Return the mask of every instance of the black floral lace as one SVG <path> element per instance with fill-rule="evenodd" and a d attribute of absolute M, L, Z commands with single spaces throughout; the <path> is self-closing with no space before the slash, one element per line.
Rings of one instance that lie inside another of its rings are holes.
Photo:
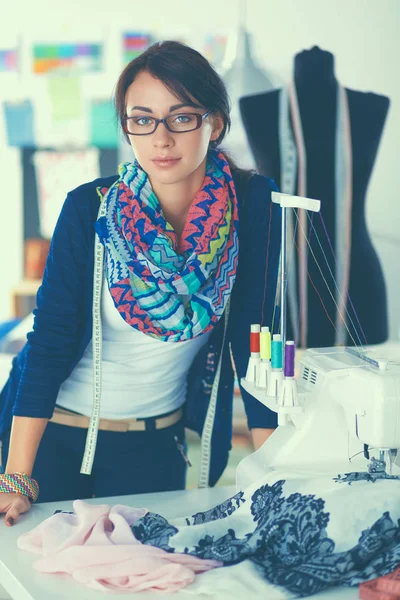
<path fill-rule="evenodd" d="M 325 511 L 325 501 L 312 495 L 292 494 L 286 497 L 283 492 L 284 481 L 280 480 L 272 485 L 265 485 L 256 490 L 251 497 L 251 513 L 255 528 L 241 537 L 237 536 L 234 528 L 228 527 L 223 535 L 214 536 L 209 533 L 199 539 L 193 546 L 185 548 L 186 553 L 202 558 L 220 560 L 227 566 L 248 559 L 255 563 L 267 581 L 275 585 L 282 586 L 298 597 L 314 594 L 329 587 L 343 585 L 352 586 L 393 571 L 400 563 L 400 522 L 395 523 L 388 512 L 383 512 L 381 517 L 362 532 L 355 546 L 344 552 L 335 552 L 335 541 L 328 536 L 326 531 L 331 515 Z M 170 552 L 175 551 L 170 538 L 180 531 L 159 515 L 150 512 L 132 527 L 134 534 L 141 542 L 159 547 Z M 225 518 L 237 510 L 245 500 L 241 492 L 209 511 L 197 513 L 185 521 L 187 525 L 202 524 Z"/>

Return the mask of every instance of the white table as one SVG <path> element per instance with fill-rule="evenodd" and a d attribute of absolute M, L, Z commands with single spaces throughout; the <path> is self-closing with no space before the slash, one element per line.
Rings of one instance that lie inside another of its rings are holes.
<path fill-rule="evenodd" d="M 16 541 L 20 534 L 28 531 L 50 516 L 58 509 L 72 511 L 72 502 L 34 504 L 29 513 L 23 515 L 16 525 L 7 528 L 1 515 L 0 520 L 0 583 L 14 600 L 72 600 L 95 600 L 113 598 L 121 599 L 127 596 L 139 600 L 152 600 L 177 599 L 177 594 L 142 593 L 134 594 L 109 593 L 105 594 L 90 589 L 72 580 L 69 576 L 41 574 L 32 568 L 32 564 L 39 556 L 18 549 Z M 175 518 L 210 508 L 235 493 L 234 487 L 218 487 L 208 489 L 114 497 L 85 500 L 92 504 L 123 504 L 139 507 L 145 507 L 161 514 L 167 518 Z M 329 592 L 312 596 L 313 600 L 353 600 L 358 598 L 358 589 L 336 588 Z M 178 593 L 180 599 L 192 600 L 210 600 L 211 596 L 194 596 L 183 593 Z M 252 600 L 248 595 L 246 600 Z M 221 596 L 218 600 L 224 600 Z"/>

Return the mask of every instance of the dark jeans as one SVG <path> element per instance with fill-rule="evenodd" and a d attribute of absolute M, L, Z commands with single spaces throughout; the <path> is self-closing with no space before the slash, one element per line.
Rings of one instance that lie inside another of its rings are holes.
<path fill-rule="evenodd" d="M 39 482 L 40 492 L 38 502 L 45 502 L 134 494 L 185 489 L 186 464 L 174 438 L 175 435 L 186 448 L 183 421 L 182 421 L 164 429 L 150 431 L 114 432 L 99 430 L 94 461 L 91 476 L 80 474 L 81 461 L 83 457 L 87 430 L 49 422 L 46 428 L 39 447 L 32 475 Z M 3 437 L 2 456 L 3 470 L 7 462 L 9 443 L 9 432 Z"/>

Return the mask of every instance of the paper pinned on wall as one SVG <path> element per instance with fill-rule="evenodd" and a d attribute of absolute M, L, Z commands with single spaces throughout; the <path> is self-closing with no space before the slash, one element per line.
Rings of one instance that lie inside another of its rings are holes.
<path fill-rule="evenodd" d="M 91 105 L 90 124 L 90 144 L 97 147 L 110 148 L 118 147 L 119 143 L 117 124 L 117 120 L 115 110 L 111 102 L 107 100 L 94 100 Z"/>
<path fill-rule="evenodd" d="M 30 100 L 26 100 L 21 102 L 4 102 L 4 112 L 7 135 L 7 141 L 9 146 L 27 146 L 34 147 L 35 145 L 33 118 L 33 108 Z"/>
<path fill-rule="evenodd" d="M 215 35 L 207 34 L 204 40 L 203 53 L 206 58 L 211 62 L 215 69 L 221 69 L 223 62 L 226 50 L 228 36 L 221 34 Z"/>
<path fill-rule="evenodd" d="M 123 34 L 123 57 L 124 63 L 128 63 L 132 60 L 136 58 L 143 52 L 148 48 L 151 42 L 151 37 L 148 33 L 134 32 L 128 32 Z"/>
<path fill-rule="evenodd" d="M 37 151 L 32 158 L 35 167 L 39 205 L 40 229 L 41 235 L 47 239 L 51 239 L 59 215 L 67 193 L 83 183 L 100 177 L 99 152 L 96 148 L 91 148 L 80 151 L 65 152 Z"/>
<path fill-rule="evenodd" d="M 79 150 L 88 146 L 89 121 L 86 109 L 87 101 L 81 96 L 81 105 L 78 110 L 72 110 L 71 112 L 69 107 L 55 106 L 54 110 L 56 114 L 53 115 L 53 107 L 57 101 L 54 95 L 51 97 L 48 84 L 48 76 L 39 81 L 35 87 L 35 93 L 33 99 L 34 106 L 36 146 L 39 148 L 44 148 L 48 147 L 63 150 Z M 73 114 L 78 114 L 78 117 L 72 117 Z"/>
<path fill-rule="evenodd" d="M 79 77 L 61 76 L 52 76 L 47 78 L 47 84 L 51 107 L 52 117 L 54 121 L 63 121 L 73 119 L 81 118 L 83 113 L 82 100 L 80 81 Z"/>
<path fill-rule="evenodd" d="M 18 68 L 18 53 L 16 49 L 8 49 L 6 50 L 0 49 L 0 72 L 17 72 Z"/>

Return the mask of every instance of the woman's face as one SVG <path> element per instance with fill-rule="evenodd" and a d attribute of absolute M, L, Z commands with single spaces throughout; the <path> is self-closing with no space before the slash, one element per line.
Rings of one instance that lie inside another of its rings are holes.
<path fill-rule="evenodd" d="M 192 177 L 204 168 L 209 142 L 218 138 L 223 128 L 222 118 L 212 112 L 203 122 L 199 129 L 183 133 L 172 133 L 161 122 L 154 133 L 144 136 L 130 135 L 129 139 L 136 158 L 141 166 L 148 173 L 151 183 L 166 184 L 171 184 L 180 182 Z M 128 117 L 155 117 L 160 119 L 172 115 L 178 115 L 182 113 L 193 113 L 206 114 L 207 108 L 203 107 L 195 107 L 186 105 L 166 88 L 163 82 L 144 71 L 139 74 L 127 90 L 126 97 L 126 113 Z M 169 163 L 156 162 L 160 157 L 178 159 Z"/>

